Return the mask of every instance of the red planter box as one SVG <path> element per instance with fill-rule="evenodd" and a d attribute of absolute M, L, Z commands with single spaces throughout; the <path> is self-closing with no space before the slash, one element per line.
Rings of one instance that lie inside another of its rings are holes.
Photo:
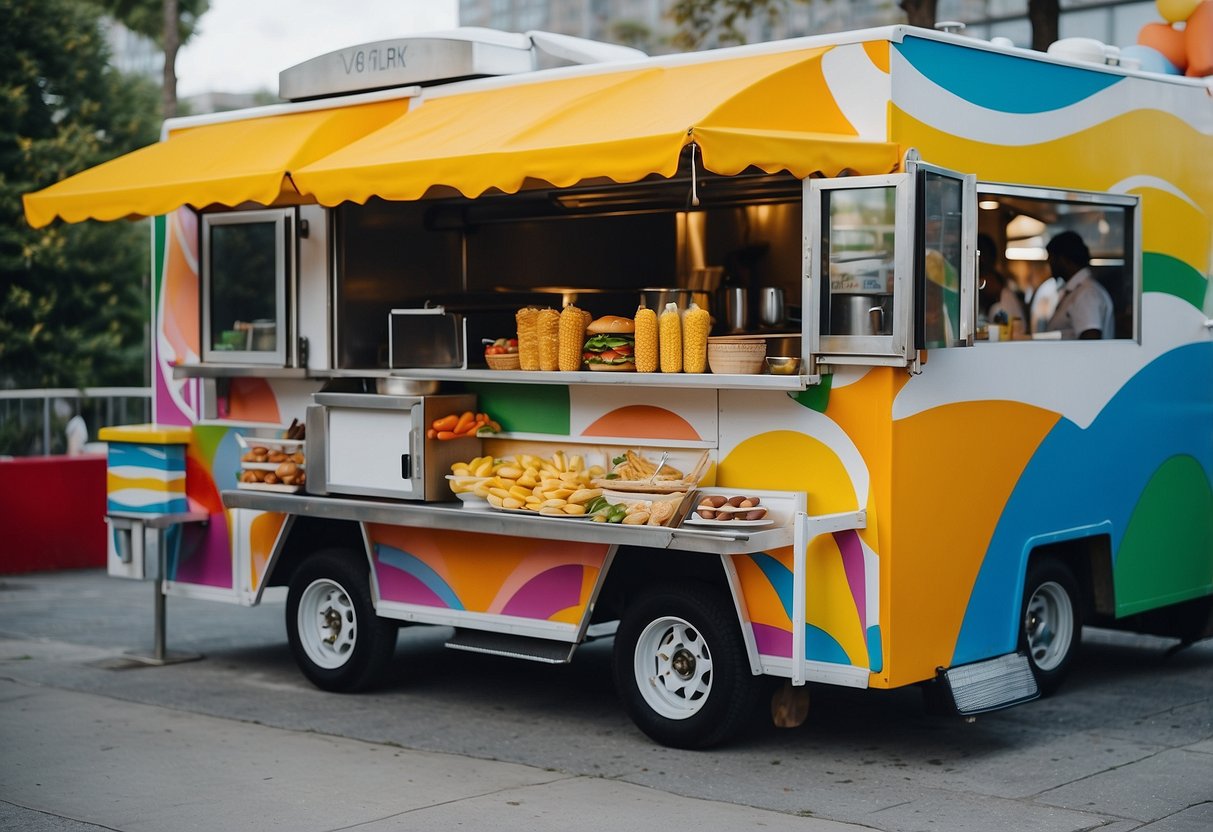
<path fill-rule="evenodd" d="M 77 456 L 29 457 L 0 460 L 0 574 L 8 574 L 70 568 L 104 568 L 106 560 L 106 457 L 97 453 Z"/>

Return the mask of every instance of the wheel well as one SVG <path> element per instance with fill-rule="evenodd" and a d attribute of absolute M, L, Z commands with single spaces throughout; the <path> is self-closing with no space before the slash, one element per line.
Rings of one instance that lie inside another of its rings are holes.
<path fill-rule="evenodd" d="M 266 586 L 288 586 L 298 566 L 311 554 L 324 549 L 346 548 L 364 552 L 365 545 L 358 522 L 305 517 L 296 515 L 287 535 L 283 548 L 274 565 L 272 573 L 266 578 Z"/>
<path fill-rule="evenodd" d="M 1060 562 L 1070 569 L 1078 585 L 1081 618 L 1084 622 L 1096 615 L 1112 614 L 1115 604 L 1112 575 L 1110 537 L 1106 535 L 1097 535 L 1039 545 L 1032 549 L 1029 558 L 1029 565 L 1045 560 Z"/>
<path fill-rule="evenodd" d="M 727 592 L 729 588 L 719 556 L 681 551 L 657 550 L 635 547 L 621 546 L 617 551 L 597 600 L 592 618 L 594 622 L 618 619 L 641 591 L 659 581 L 693 581 L 719 587 Z"/>

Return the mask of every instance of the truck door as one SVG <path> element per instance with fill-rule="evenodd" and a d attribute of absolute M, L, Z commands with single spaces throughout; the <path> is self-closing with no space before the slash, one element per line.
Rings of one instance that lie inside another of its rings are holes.
<path fill-rule="evenodd" d="M 820 364 L 908 366 L 917 361 L 918 350 L 972 345 L 975 318 L 976 232 L 976 177 L 922 163 L 911 151 L 903 174 L 806 180 L 804 221 L 805 337 L 813 360 Z"/>

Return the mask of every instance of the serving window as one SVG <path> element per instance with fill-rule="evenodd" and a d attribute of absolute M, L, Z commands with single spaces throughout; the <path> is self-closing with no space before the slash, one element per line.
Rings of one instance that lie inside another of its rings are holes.
<path fill-rule="evenodd" d="M 290 242 L 291 214 L 289 209 L 203 215 L 201 224 L 203 357 L 207 362 L 257 364 L 284 366 L 287 359 L 288 297 L 288 276 L 292 260 Z"/>
<path fill-rule="evenodd" d="M 1079 235 L 1087 252 L 1090 277 L 1106 292 L 1112 306 L 1112 336 L 1116 339 L 1138 339 L 1141 289 L 1139 197 L 1129 195 L 1070 191 L 984 183 L 978 185 L 979 225 L 983 247 L 992 249 L 983 258 L 983 271 L 992 275 L 992 283 L 1006 282 L 1022 298 L 1025 321 L 1021 322 L 1024 336 L 1049 338 L 1051 313 L 1055 311 L 1057 294 L 1062 285 L 1051 269 L 1048 251 L 1049 242 L 1068 232 Z M 994 299 L 987 287 L 979 304 L 979 323 L 993 325 L 990 305 Z"/>

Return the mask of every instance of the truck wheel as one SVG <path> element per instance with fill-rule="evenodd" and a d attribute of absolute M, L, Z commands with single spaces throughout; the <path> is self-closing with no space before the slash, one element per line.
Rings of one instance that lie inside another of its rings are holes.
<path fill-rule="evenodd" d="M 1032 670 L 1042 695 L 1050 695 L 1059 688 L 1070 668 L 1081 642 L 1081 619 L 1077 583 L 1070 569 L 1062 562 L 1051 560 L 1038 560 L 1030 566 L 1025 582 L 1019 649 L 1027 654 Z"/>
<path fill-rule="evenodd" d="M 353 692 L 373 686 L 394 654 L 398 625 L 376 616 L 370 593 L 369 574 L 364 555 L 353 550 L 327 550 L 312 555 L 299 566 L 290 582 L 286 611 L 286 623 L 291 650 L 304 676 L 321 689 L 339 692 Z"/>
<path fill-rule="evenodd" d="M 627 608 L 615 637 L 613 668 L 616 685 L 628 714 L 645 734 L 661 744 L 681 748 L 705 748 L 723 741 L 755 715 L 760 684 L 751 671 L 734 608 L 725 594 L 706 587 L 673 586 L 654 588 Z"/>

